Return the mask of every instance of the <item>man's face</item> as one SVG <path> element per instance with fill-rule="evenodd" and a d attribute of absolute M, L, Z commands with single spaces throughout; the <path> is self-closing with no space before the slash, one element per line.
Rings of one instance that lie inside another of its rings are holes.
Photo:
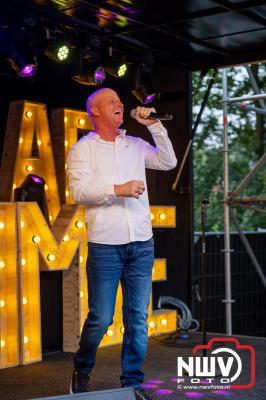
<path fill-rule="evenodd" d="M 124 108 L 123 104 L 118 96 L 116 92 L 110 89 L 106 89 L 98 94 L 95 100 L 95 106 L 98 112 L 98 119 L 107 125 L 114 128 L 119 128 L 123 121 L 123 116 Z"/>

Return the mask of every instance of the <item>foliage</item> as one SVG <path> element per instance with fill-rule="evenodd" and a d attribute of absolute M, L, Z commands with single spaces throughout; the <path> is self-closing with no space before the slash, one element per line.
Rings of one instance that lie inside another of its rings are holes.
<path fill-rule="evenodd" d="M 222 71 L 218 69 L 210 95 L 194 140 L 193 151 L 195 231 L 200 231 L 200 208 L 202 198 L 209 198 L 210 204 L 207 208 L 207 231 L 223 231 L 223 128 L 222 97 Z M 229 179 L 229 191 L 234 190 L 266 150 L 266 142 L 265 117 L 250 111 L 240 110 L 230 105 L 228 111 Z M 228 97 L 235 97 L 253 94 L 247 71 L 245 67 L 228 68 Z M 238 207 L 237 213 L 242 229 L 247 230 L 266 229 L 266 214 L 259 213 Z M 194 121 L 201 105 L 212 71 L 210 71 L 203 77 L 200 72 L 193 73 L 193 115 Z M 266 196 L 266 164 L 261 169 L 239 196 Z M 266 73 L 266 64 L 251 66 L 261 90 L 265 93 Z M 260 107 L 258 103 L 250 103 L 250 105 Z M 256 207 L 266 211 L 265 207 Z"/>

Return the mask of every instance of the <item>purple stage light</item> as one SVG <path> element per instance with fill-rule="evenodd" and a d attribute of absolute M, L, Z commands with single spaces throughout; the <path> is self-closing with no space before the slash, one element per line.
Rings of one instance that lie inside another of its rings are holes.
<path fill-rule="evenodd" d="M 225 390 L 216 390 L 211 392 L 214 394 L 216 394 L 226 396 L 230 396 L 231 394 L 231 393 Z"/>
<path fill-rule="evenodd" d="M 203 397 L 203 394 L 198 392 L 186 392 L 185 395 L 186 397 L 194 399 L 198 399 Z"/>
<path fill-rule="evenodd" d="M 144 100 L 144 104 L 148 104 L 153 102 L 156 96 L 155 92 L 154 94 L 147 95 L 145 99 Z"/>
<path fill-rule="evenodd" d="M 153 384 L 149 383 L 145 383 L 141 385 L 142 388 L 147 389 L 151 389 L 158 388 L 158 385 Z"/>
<path fill-rule="evenodd" d="M 40 184 L 44 184 L 44 180 L 41 178 L 35 175 L 31 175 L 31 179 L 36 183 Z"/>
<path fill-rule="evenodd" d="M 27 65 L 26 65 L 20 69 L 19 74 L 22 77 L 27 78 L 31 77 L 35 74 L 37 70 L 37 66 L 34 64 L 29 64 Z"/>
<path fill-rule="evenodd" d="M 146 381 L 147 383 L 156 384 L 161 384 L 165 382 L 161 380 L 152 379 L 150 379 Z"/>
<path fill-rule="evenodd" d="M 160 389 L 156 391 L 155 390 L 155 394 L 165 396 L 163 395 L 168 395 L 173 393 L 173 390 L 167 389 Z"/>
<path fill-rule="evenodd" d="M 172 382 L 178 383 L 177 382 L 177 377 L 174 377 L 169 380 Z"/>
<path fill-rule="evenodd" d="M 103 68 L 101 67 L 99 67 L 95 70 L 94 75 L 94 80 L 97 85 L 101 84 L 105 79 L 105 72 Z"/>

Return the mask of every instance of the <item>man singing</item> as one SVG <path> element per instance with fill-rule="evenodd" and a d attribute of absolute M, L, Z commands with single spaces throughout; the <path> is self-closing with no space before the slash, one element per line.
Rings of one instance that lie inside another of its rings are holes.
<path fill-rule="evenodd" d="M 156 148 L 140 138 L 127 135 L 125 130 L 119 129 L 123 121 L 124 107 L 116 92 L 108 88 L 103 88 L 90 95 L 87 101 L 87 110 L 95 130 L 87 134 L 73 146 L 68 156 L 67 165 L 71 192 L 75 202 L 86 206 L 86 220 L 88 235 L 88 252 L 87 267 L 89 302 L 89 312 L 84 324 L 78 350 L 74 357 L 74 368 L 71 385 L 71 393 L 90 392 L 90 375 L 95 363 L 97 349 L 108 327 L 112 324 L 118 285 L 121 281 L 123 296 L 123 318 L 124 330 L 121 358 L 122 374 L 120 378 L 122 387 L 133 387 L 137 399 L 143 400 L 151 399 L 141 387 L 144 377 L 141 367 L 145 357 L 147 346 L 147 312 L 151 288 L 151 278 L 154 259 L 154 247 L 145 172 L 145 168 L 164 170 L 173 169 L 176 165 L 176 158 L 166 130 L 160 122 L 149 117 L 151 112 L 155 112 L 154 108 L 137 107 L 135 118 L 141 125 L 146 125 L 152 135 Z"/>

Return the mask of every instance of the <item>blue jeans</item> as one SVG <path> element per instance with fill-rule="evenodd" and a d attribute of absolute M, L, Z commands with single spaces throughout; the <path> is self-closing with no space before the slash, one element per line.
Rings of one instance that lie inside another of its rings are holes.
<path fill-rule="evenodd" d="M 119 281 L 121 281 L 123 296 L 123 320 L 125 331 L 123 337 L 121 360 L 122 374 L 120 378 L 122 387 L 139 387 L 143 381 L 144 375 L 140 369 L 145 357 L 147 346 L 147 312 L 152 282 L 151 276 L 154 259 L 154 243 L 153 238 L 145 242 L 138 241 L 120 245 L 112 245 L 98 244 L 90 242 L 87 263 L 88 291 L 89 295 L 89 312 L 84 324 L 78 350 L 74 357 L 75 367 L 80 371 L 89 374 L 94 366 L 98 347 L 108 327 L 112 324 L 116 297 Z"/>

